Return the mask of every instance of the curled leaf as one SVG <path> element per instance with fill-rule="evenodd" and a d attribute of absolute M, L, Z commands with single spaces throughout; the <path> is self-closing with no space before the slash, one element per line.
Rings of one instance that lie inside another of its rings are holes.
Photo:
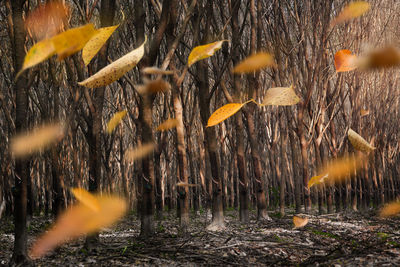
<path fill-rule="evenodd" d="M 150 154 L 155 148 L 155 144 L 153 143 L 149 143 L 133 148 L 128 148 L 124 156 L 126 162 L 132 162 L 143 158 Z"/>
<path fill-rule="evenodd" d="M 293 216 L 293 221 L 295 228 L 295 229 L 302 228 L 306 225 L 308 224 L 309 219 L 307 218 L 302 218 L 297 216 Z"/>
<path fill-rule="evenodd" d="M 221 40 L 223 41 L 219 41 L 200 46 L 195 47 L 191 52 L 189 55 L 188 60 L 188 65 L 189 67 L 198 61 L 213 56 L 214 54 L 217 50 L 221 49 L 223 42 L 228 41 L 226 40 Z"/>
<path fill-rule="evenodd" d="M 348 136 L 349 140 L 355 149 L 363 152 L 368 153 L 374 150 L 376 148 L 372 146 L 367 142 L 367 141 L 354 131 L 351 129 L 349 129 L 348 132 Z"/>
<path fill-rule="evenodd" d="M 400 203 L 399 201 L 395 201 L 395 202 L 390 203 L 384 206 L 385 207 L 381 209 L 380 213 L 380 217 L 391 217 L 399 214 L 400 212 Z"/>
<path fill-rule="evenodd" d="M 64 126 L 59 123 L 55 124 L 48 124 L 38 127 L 31 131 L 17 136 L 11 139 L 11 151 L 15 157 L 23 157 L 47 148 L 58 141 L 62 139 L 64 135 Z"/>
<path fill-rule="evenodd" d="M 210 116 L 208 120 L 207 127 L 210 127 L 216 125 L 235 114 L 237 112 L 242 108 L 244 104 L 238 103 L 230 103 L 223 106 L 218 109 Z"/>
<path fill-rule="evenodd" d="M 300 100 L 300 99 L 296 94 L 292 86 L 288 87 L 277 87 L 268 89 L 264 98 L 262 105 L 273 105 L 286 106 L 293 105 L 297 104 Z"/>
<path fill-rule="evenodd" d="M 170 118 L 166 120 L 163 123 L 158 126 L 156 130 L 159 131 L 164 131 L 168 130 L 172 128 L 175 128 L 178 124 L 178 120 L 174 118 Z"/>
<path fill-rule="evenodd" d="M 172 75 L 174 72 L 170 70 L 163 70 L 156 67 L 146 67 L 142 69 L 142 73 L 144 74 L 161 75 Z"/>
<path fill-rule="evenodd" d="M 334 58 L 334 62 L 336 70 L 336 72 L 345 72 L 353 70 L 357 68 L 356 61 L 357 57 L 354 55 L 352 55 L 350 50 L 344 49 L 336 52 Z"/>
<path fill-rule="evenodd" d="M 112 118 L 111 118 L 107 124 L 107 133 L 109 134 L 113 133 L 112 132 L 118 125 L 121 121 L 127 114 L 127 112 L 125 109 L 124 111 L 118 112 L 114 114 Z"/>
<path fill-rule="evenodd" d="M 241 62 L 236 66 L 234 68 L 232 72 L 235 73 L 251 73 L 259 70 L 266 67 L 275 67 L 276 65 L 273 57 L 271 54 L 262 52 L 260 53 L 254 54 L 250 56 Z"/>
<path fill-rule="evenodd" d="M 82 53 L 82 58 L 84 62 L 85 66 L 88 65 L 95 55 L 99 52 L 101 48 L 107 41 L 113 33 L 119 26 L 120 25 L 116 25 L 114 26 L 106 27 L 98 29 L 96 32 L 85 45 L 83 48 Z"/>
<path fill-rule="evenodd" d="M 31 258 L 36 259 L 43 256 L 56 247 L 71 240 L 75 239 L 86 234 L 90 234 L 110 226 L 118 220 L 125 214 L 127 207 L 126 201 L 123 199 L 118 197 L 105 195 L 96 195 L 95 197 L 98 203 L 99 207 L 97 211 L 82 203 L 73 206 L 60 215 L 53 227 L 39 238 L 33 245 L 30 251 Z"/>
<path fill-rule="evenodd" d="M 144 46 L 147 40 L 147 36 L 142 45 L 129 53 L 120 58 L 114 62 L 108 65 L 96 73 L 85 80 L 79 83 L 79 85 L 84 86 L 90 88 L 95 88 L 108 85 L 122 77 L 126 73 L 136 66 L 137 64 L 142 58 L 144 54 Z"/>
<path fill-rule="evenodd" d="M 331 22 L 331 26 L 333 26 L 337 24 L 342 23 L 347 21 L 361 16 L 365 13 L 370 9 L 370 5 L 368 2 L 364 1 L 356 1 L 351 3 L 350 3 L 346 6 L 343 9 L 335 19 Z"/>
<path fill-rule="evenodd" d="M 141 95 L 148 94 L 154 94 L 160 92 L 165 92 L 169 90 L 170 90 L 171 86 L 169 83 L 160 78 L 159 78 L 155 80 L 146 81 L 144 85 L 136 85 L 135 88 Z"/>
<path fill-rule="evenodd" d="M 75 198 L 83 204 L 90 208 L 94 211 L 99 211 L 100 209 L 99 203 L 95 196 L 94 196 L 83 188 L 72 188 L 71 191 L 74 194 Z"/>

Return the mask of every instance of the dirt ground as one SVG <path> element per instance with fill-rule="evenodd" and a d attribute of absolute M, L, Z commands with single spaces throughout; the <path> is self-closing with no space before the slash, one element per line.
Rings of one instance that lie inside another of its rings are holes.
<path fill-rule="evenodd" d="M 178 233 L 178 222 L 173 213 L 165 213 L 164 220 L 156 222 L 156 236 L 146 239 L 139 237 L 140 224 L 135 215 L 128 215 L 112 229 L 105 229 L 100 235 L 100 243 L 96 250 L 89 253 L 83 249 L 83 239 L 64 245 L 42 259 L 34 261 L 36 266 L 148 266 L 152 265 L 175 266 L 221 265 L 226 266 L 260 266 L 264 265 L 289 266 L 400 266 L 400 228 L 398 219 L 379 219 L 374 211 L 359 213 L 342 213 L 318 216 L 304 215 L 309 218 L 309 222 L 303 229 L 293 229 L 292 213 L 280 219 L 277 214 L 270 213 L 272 221 L 256 222 L 255 212 L 251 212 L 251 219 L 248 224 L 239 223 L 237 211 L 226 211 L 225 218 L 226 230 L 218 232 L 205 231 L 210 219 L 205 213 L 192 217 L 189 234 L 183 236 Z M 11 218 L 3 218 L 0 223 L 0 265 L 7 264 L 11 255 L 13 240 Z M 29 227 L 29 244 L 52 222 L 42 217 L 33 217 Z"/>

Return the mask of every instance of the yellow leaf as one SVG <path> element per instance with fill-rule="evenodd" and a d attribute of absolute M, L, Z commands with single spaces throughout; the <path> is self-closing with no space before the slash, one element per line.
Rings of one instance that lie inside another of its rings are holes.
<path fill-rule="evenodd" d="M 264 98 L 262 106 L 263 105 L 273 105 L 286 106 L 293 105 L 297 104 L 300 100 L 300 99 L 296 94 L 292 86 L 290 87 L 277 87 L 268 89 Z"/>
<path fill-rule="evenodd" d="M 92 37 L 96 32 L 96 31 L 92 23 L 79 27 L 70 29 L 55 36 L 51 39 L 57 54 L 58 54 L 58 59 L 61 60 L 81 50 L 85 45 Z"/>
<path fill-rule="evenodd" d="M 88 65 L 93 58 L 99 51 L 101 48 L 107 41 L 113 33 L 119 26 L 119 23 L 118 25 L 107 27 L 102 28 L 98 29 L 91 39 L 87 42 L 83 48 L 82 53 L 82 58 L 84 62 L 85 66 Z"/>
<path fill-rule="evenodd" d="M 172 128 L 175 128 L 178 124 L 178 120 L 174 118 L 170 118 L 168 119 L 158 126 L 156 130 L 159 131 L 163 131 L 168 130 Z"/>
<path fill-rule="evenodd" d="M 244 104 L 238 103 L 231 103 L 223 106 L 218 109 L 212 114 L 208 120 L 207 127 L 210 127 L 216 125 L 235 114 L 237 112 L 242 108 Z"/>
<path fill-rule="evenodd" d="M 334 62 L 336 70 L 336 72 L 345 72 L 353 70 L 357 68 L 356 63 L 356 56 L 351 54 L 351 50 L 344 49 L 336 52 L 334 58 Z"/>
<path fill-rule="evenodd" d="M 59 124 L 48 124 L 38 127 L 30 132 L 25 133 L 12 138 L 11 143 L 11 151 L 15 157 L 19 157 L 26 156 L 46 148 L 59 141 L 63 138 L 64 134 L 64 129 L 63 125 L 58 123 Z"/>
<path fill-rule="evenodd" d="M 145 157 L 151 153 L 155 148 L 155 144 L 153 143 L 149 143 L 133 148 L 128 148 L 124 155 L 125 161 L 130 162 L 134 162 L 132 161 L 138 160 Z"/>
<path fill-rule="evenodd" d="M 198 61 L 213 56 L 214 54 L 217 50 L 221 49 L 223 42 L 228 41 L 226 40 L 221 40 L 223 41 L 219 41 L 200 46 L 195 47 L 191 52 L 189 55 L 188 60 L 188 65 L 189 67 Z"/>
<path fill-rule="evenodd" d="M 162 75 L 172 75 L 174 72 L 170 70 L 163 70 L 156 67 L 147 67 L 142 69 L 142 73 L 145 74 Z"/>
<path fill-rule="evenodd" d="M 52 39 L 46 39 L 37 43 L 33 46 L 30 48 L 25 57 L 22 69 L 20 70 L 16 76 L 16 80 L 22 73 L 23 71 L 36 65 L 49 58 L 53 55 L 55 54 L 55 49 L 51 40 Z"/>
<path fill-rule="evenodd" d="M 302 228 L 306 225 L 307 225 L 309 220 L 307 219 L 309 218 L 302 218 L 297 216 L 293 216 L 293 222 L 295 226 L 295 228 Z"/>
<path fill-rule="evenodd" d="M 373 69 L 386 68 L 395 67 L 400 65 L 400 52 L 398 48 L 391 46 L 386 47 L 371 51 L 371 52 L 357 60 L 357 64 L 360 68 L 364 70 L 369 69 Z"/>
<path fill-rule="evenodd" d="M 126 201 L 123 199 L 118 197 L 103 195 L 104 196 L 96 195 L 95 197 L 99 205 L 99 210 L 96 211 L 86 205 L 81 203 L 73 206 L 60 215 L 53 227 L 39 238 L 33 245 L 30 251 L 30 256 L 34 259 L 40 258 L 53 249 L 58 246 L 69 241 L 84 235 L 93 233 L 110 226 L 118 220 L 125 214 L 127 207 Z"/>
<path fill-rule="evenodd" d="M 95 196 L 94 196 L 83 188 L 72 188 L 71 191 L 74 195 L 77 200 L 78 200 L 83 204 L 90 208 L 94 211 L 99 211 L 100 209 L 100 207 L 98 201 Z"/>
<path fill-rule="evenodd" d="M 365 13 L 370 9 L 370 5 L 368 2 L 364 1 L 357 1 L 350 3 L 346 6 L 343 9 L 335 19 L 331 22 L 331 26 L 356 18 L 361 16 Z"/>
<path fill-rule="evenodd" d="M 259 70 L 266 67 L 272 67 L 276 66 L 273 56 L 271 54 L 262 52 L 250 56 L 237 65 L 233 70 L 233 73 L 251 73 Z"/>
<path fill-rule="evenodd" d="M 328 178 L 328 174 L 323 175 L 313 176 L 308 182 L 308 188 L 310 188 L 314 185 L 322 184 L 324 181 L 324 180 Z"/>
<path fill-rule="evenodd" d="M 107 133 L 109 134 L 113 133 L 112 132 L 115 128 L 120 122 L 127 114 L 127 112 L 125 109 L 124 111 L 118 112 L 114 114 L 112 118 L 111 118 L 107 124 Z"/>
<path fill-rule="evenodd" d="M 199 185 L 197 184 L 190 184 L 182 182 L 178 182 L 176 185 L 176 186 L 181 187 L 195 187 Z"/>
<path fill-rule="evenodd" d="M 159 78 L 155 80 L 146 81 L 144 85 L 136 85 L 135 88 L 138 92 L 139 93 L 143 95 L 146 94 L 154 94 L 160 92 L 164 92 L 168 91 L 171 87 L 171 85 L 167 82 L 160 78 Z"/>
<path fill-rule="evenodd" d="M 376 148 L 372 146 L 367 142 L 367 141 L 354 131 L 351 129 L 349 129 L 348 132 L 348 136 L 349 140 L 355 149 L 363 152 L 368 153 L 374 150 Z"/>
<path fill-rule="evenodd" d="M 369 113 L 369 110 L 361 109 L 360 113 L 361 115 L 361 117 L 369 115 L 370 111 Z"/>
<path fill-rule="evenodd" d="M 395 201 L 395 202 L 390 203 L 385 206 L 380 212 L 380 217 L 391 217 L 399 214 L 400 212 L 400 203 L 399 201 Z"/>
<path fill-rule="evenodd" d="M 85 80 L 78 83 L 82 86 L 90 88 L 95 88 L 108 85 L 122 77 L 126 73 L 136 66 L 137 64 L 142 58 L 144 54 L 144 46 L 147 40 L 147 36 L 142 45 L 136 49 L 125 55 L 114 62 L 108 65 L 96 73 Z"/>

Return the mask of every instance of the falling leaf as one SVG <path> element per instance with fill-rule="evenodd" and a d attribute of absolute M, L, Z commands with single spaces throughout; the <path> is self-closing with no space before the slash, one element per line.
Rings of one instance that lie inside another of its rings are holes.
<path fill-rule="evenodd" d="M 95 196 L 94 196 L 83 188 L 72 188 L 71 191 L 74 195 L 77 200 L 78 200 L 83 204 L 90 208 L 94 211 L 99 211 L 100 209 L 99 203 Z"/>
<path fill-rule="evenodd" d="M 233 69 L 233 73 L 251 73 L 259 70 L 266 67 L 272 67 L 276 66 L 274 59 L 272 55 L 268 53 L 259 53 L 252 55 L 247 58 L 240 63 Z"/>
<path fill-rule="evenodd" d="M 348 132 L 348 136 L 349 140 L 355 149 L 363 152 L 368 153 L 374 150 L 376 148 L 372 146 L 366 141 L 366 140 L 354 131 L 351 129 L 349 129 Z"/>
<path fill-rule="evenodd" d="M 70 29 L 55 36 L 51 39 L 57 54 L 58 54 L 58 59 L 61 60 L 81 50 L 92 37 L 96 32 L 94 25 L 90 23 L 83 26 L 75 28 Z"/>
<path fill-rule="evenodd" d="M 223 106 L 218 109 L 210 116 L 208 120 L 207 127 L 210 127 L 216 125 L 235 114 L 237 112 L 242 108 L 244 104 L 238 103 L 230 103 Z"/>
<path fill-rule="evenodd" d="M 337 24 L 342 23 L 347 21 L 361 16 L 365 13 L 370 9 L 370 5 L 368 2 L 364 1 L 356 1 L 351 3 L 350 3 L 346 6 L 343 9 L 335 19 L 331 22 L 331 26 L 333 26 Z"/>
<path fill-rule="evenodd" d="M 313 176 L 308 182 L 308 188 L 310 188 L 314 185 L 322 184 L 325 180 L 326 179 L 327 179 L 329 175 L 327 174 L 323 175 Z"/>
<path fill-rule="evenodd" d="M 195 47 L 191 52 L 189 55 L 188 60 L 188 64 L 189 68 L 191 66 L 198 61 L 213 56 L 216 51 L 220 49 L 221 49 L 223 42 L 228 41 L 226 40 L 221 40 L 223 41 L 219 41 L 200 46 Z"/>
<path fill-rule="evenodd" d="M 360 114 L 361 114 L 361 118 L 362 117 L 369 115 L 369 110 L 361 109 Z"/>
<path fill-rule="evenodd" d="M 164 131 L 168 130 L 172 128 L 175 128 L 178 124 L 178 120 L 174 118 L 170 118 L 168 119 L 158 126 L 156 130 L 159 131 Z"/>
<path fill-rule="evenodd" d="M 135 88 L 141 95 L 148 94 L 154 94 L 160 92 L 165 92 L 169 90 L 170 90 L 171 86 L 169 83 L 160 78 L 157 78 L 159 79 L 146 81 L 144 85 L 136 85 Z"/>
<path fill-rule="evenodd" d="M 29 13 L 25 20 L 25 26 L 28 32 L 31 33 L 36 40 L 40 40 L 44 38 L 49 38 L 53 36 L 62 31 L 65 26 L 68 25 L 68 20 L 70 16 L 70 8 L 64 3 L 60 1 L 49 1 L 44 4 L 39 6 L 35 9 Z"/>
<path fill-rule="evenodd" d="M 176 186 L 181 187 L 195 187 L 199 185 L 197 184 L 191 184 L 182 182 L 178 182 L 176 185 Z"/>
<path fill-rule="evenodd" d="M 122 77 L 126 73 L 136 66 L 137 64 L 142 58 L 144 54 L 144 46 L 147 40 L 146 36 L 145 40 L 141 46 L 120 58 L 114 62 L 108 65 L 96 73 L 85 80 L 78 83 L 82 86 L 90 88 L 94 88 L 108 85 Z"/>
<path fill-rule="evenodd" d="M 360 68 L 364 70 L 369 69 L 373 69 L 386 68 L 395 67 L 400 65 L 400 52 L 398 48 L 391 46 L 386 47 L 382 48 L 372 51 L 366 55 L 357 60 L 357 64 Z"/>
<path fill-rule="evenodd" d="M 95 198 L 99 205 L 99 210 L 96 211 L 82 203 L 73 206 L 65 211 L 59 218 L 50 230 L 40 237 L 33 245 L 30 251 L 30 256 L 34 259 L 40 258 L 58 246 L 69 241 L 84 235 L 93 233 L 110 226 L 118 220 L 125 214 L 127 207 L 126 201 L 124 199 L 117 197 L 105 195 L 96 195 Z"/>
<path fill-rule="evenodd" d="M 124 111 L 118 112 L 114 114 L 112 118 L 111 118 L 107 124 L 107 133 L 109 134 L 113 133 L 112 132 L 115 128 L 127 114 L 127 112 L 125 109 Z"/>
<path fill-rule="evenodd" d="M 309 219 L 307 218 L 302 218 L 297 216 L 293 216 L 293 222 L 295 226 L 295 228 L 302 228 L 306 225 L 308 224 Z"/>
<path fill-rule="evenodd" d="M 262 105 L 273 105 L 286 106 L 293 105 L 297 104 L 300 100 L 300 99 L 296 94 L 292 86 L 288 87 L 277 87 L 268 89 L 265 96 L 264 95 L 264 100 Z"/>
<path fill-rule="evenodd" d="M 49 58 L 53 55 L 55 54 L 55 49 L 54 47 L 51 39 L 46 39 L 37 43 L 33 46 L 30 49 L 25 56 L 25 57 L 22 69 L 20 70 L 16 76 L 16 80 L 23 72 L 23 71 L 36 65 Z"/>
<path fill-rule="evenodd" d="M 400 212 L 400 203 L 399 201 L 395 201 L 395 202 L 390 203 L 386 205 L 385 206 L 380 212 L 380 217 L 391 217 L 399 214 Z"/>
<path fill-rule="evenodd" d="M 336 72 L 345 72 L 353 70 L 357 68 L 356 63 L 356 59 L 358 58 L 354 55 L 352 55 L 350 50 L 344 49 L 345 50 L 340 50 L 336 52 L 334 58 L 334 62 L 336 70 Z"/>
<path fill-rule="evenodd" d="M 143 158 L 150 154 L 155 148 L 155 144 L 153 143 L 149 143 L 133 148 L 128 148 L 126 152 L 125 153 L 124 157 L 127 162 L 132 162 Z"/>
<path fill-rule="evenodd" d="M 98 29 L 94 35 L 91 38 L 85 45 L 83 48 L 82 53 L 82 58 L 84 62 L 85 66 L 88 65 L 95 55 L 99 52 L 101 48 L 107 41 L 113 33 L 119 26 L 120 25 L 116 25 L 114 26 L 106 27 Z"/>
<path fill-rule="evenodd" d="M 11 151 L 15 157 L 20 157 L 29 155 L 40 150 L 45 149 L 63 138 L 64 134 L 64 128 L 62 124 L 58 123 L 59 124 L 48 124 L 38 127 L 32 131 L 19 135 L 15 137 L 11 140 Z"/>
<path fill-rule="evenodd" d="M 142 69 L 142 73 L 145 74 L 162 75 L 172 75 L 174 72 L 170 70 L 163 70 L 156 67 L 147 67 Z"/>

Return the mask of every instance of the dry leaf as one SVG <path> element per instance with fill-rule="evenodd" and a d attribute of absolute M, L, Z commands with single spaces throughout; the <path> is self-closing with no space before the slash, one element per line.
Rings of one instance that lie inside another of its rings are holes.
<path fill-rule="evenodd" d="M 360 113 L 361 117 L 369 115 L 369 110 L 361 109 Z"/>
<path fill-rule="evenodd" d="M 322 184 L 329 176 L 330 175 L 327 174 L 323 175 L 313 176 L 308 182 L 308 188 L 310 188 L 314 185 Z"/>
<path fill-rule="evenodd" d="M 355 149 L 363 152 L 368 153 L 374 150 L 376 148 L 372 146 L 367 142 L 367 141 L 354 131 L 351 129 L 349 129 L 348 132 L 348 136 L 349 140 Z"/>
<path fill-rule="evenodd" d="M 232 72 L 235 73 L 251 73 L 259 70 L 266 67 L 272 67 L 276 66 L 274 59 L 272 55 L 268 53 L 256 53 L 258 54 L 251 55 L 236 66 L 234 68 Z"/>
<path fill-rule="evenodd" d="M 231 103 L 223 106 L 218 109 L 210 116 L 208 120 L 207 127 L 210 127 L 216 125 L 235 114 L 237 112 L 242 108 L 244 104 L 238 103 Z"/>
<path fill-rule="evenodd" d="M 38 239 L 33 245 L 30 251 L 31 258 L 36 259 L 41 257 L 58 246 L 62 244 L 86 234 L 90 234 L 110 226 L 118 220 L 125 214 L 127 207 L 126 201 L 118 197 L 110 196 L 104 196 L 96 195 L 95 197 L 99 205 L 99 210 L 96 211 L 86 205 L 81 203 L 73 206 L 65 211 L 58 219 L 51 229 Z"/>
<path fill-rule="evenodd" d="M 198 61 L 213 56 L 214 54 L 217 50 L 221 49 L 223 42 L 228 41 L 226 40 L 221 40 L 223 41 L 219 41 L 200 46 L 195 47 L 191 52 L 189 55 L 188 60 L 188 65 L 189 67 Z"/>
<path fill-rule="evenodd" d="M 346 6 L 343 9 L 335 19 L 331 22 L 331 26 L 356 18 L 361 16 L 365 13 L 370 9 L 370 5 L 368 2 L 364 1 L 357 1 L 350 3 Z"/>
<path fill-rule="evenodd" d="M 158 126 L 156 130 L 159 131 L 164 131 L 168 130 L 172 128 L 175 128 L 178 124 L 178 120 L 174 118 L 170 118 L 166 120 L 163 123 Z"/>
<path fill-rule="evenodd" d="M 334 62 L 336 70 L 336 72 L 345 72 L 353 70 L 357 68 L 356 61 L 357 57 L 354 55 L 352 55 L 350 50 L 344 49 L 345 50 L 340 50 L 336 52 L 334 58 Z"/>
<path fill-rule="evenodd" d="M 357 64 L 360 68 L 364 70 L 369 69 L 373 69 L 386 68 L 395 67 L 400 65 L 400 51 L 396 48 L 392 46 L 387 47 L 375 50 L 367 54 L 366 56 L 362 57 L 358 60 L 357 59 Z"/>
<path fill-rule="evenodd" d="M 293 222 L 295 226 L 295 228 L 302 228 L 306 225 L 308 224 L 309 219 L 307 218 L 302 218 L 297 216 L 293 216 Z"/>
<path fill-rule="evenodd" d="M 81 50 L 92 37 L 96 32 L 96 31 L 92 23 L 83 26 L 71 29 L 68 30 L 55 36 L 51 39 L 57 54 L 58 54 L 58 59 L 61 60 Z"/>
<path fill-rule="evenodd" d="M 182 182 L 178 182 L 176 185 L 176 186 L 181 187 L 195 187 L 199 185 L 197 184 L 190 184 Z"/>
<path fill-rule="evenodd" d="M 11 140 L 11 151 L 15 157 L 20 157 L 29 155 L 40 150 L 45 149 L 63 138 L 64 134 L 64 128 L 62 124 L 58 123 L 56 124 L 49 124 L 43 125 L 29 132 L 19 135 L 15 137 Z"/>
<path fill-rule="evenodd" d="M 129 53 L 120 58 L 114 62 L 108 65 L 96 73 L 85 80 L 79 83 L 79 85 L 84 86 L 90 88 L 95 88 L 108 85 L 122 77 L 126 73 L 136 66 L 137 64 L 142 58 L 144 54 L 144 46 L 147 40 L 147 36 L 142 45 Z"/>
<path fill-rule="evenodd" d="M 127 112 L 125 109 L 124 111 L 118 112 L 114 114 L 112 118 L 111 118 L 107 124 L 107 133 L 109 134 L 113 133 L 112 132 L 118 125 L 121 121 L 127 114 Z"/>
<path fill-rule="evenodd" d="M 90 208 L 94 211 L 96 211 L 96 212 L 100 210 L 100 206 L 98 201 L 95 196 L 94 196 L 83 188 L 72 188 L 71 191 L 74 194 L 75 198 L 83 204 Z"/>
<path fill-rule="evenodd" d="M 126 162 L 132 162 L 143 158 L 150 154 L 155 148 L 155 144 L 153 143 L 149 143 L 133 148 L 128 148 L 124 156 Z"/>
<path fill-rule="evenodd" d="M 292 86 L 288 87 L 277 87 L 268 89 L 264 98 L 262 105 L 273 105 L 286 106 L 293 105 L 297 104 L 300 100 L 300 99 L 296 94 Z"/>
<path fill-rule="evenodd" d="M 83 48 L 82 53 L 82 58 L 84 62 L 85 66 L 88 65 L 95 55 L 99 52 L 101 48 L 107 41 L 113 33 L 119 26 L 119 23 L 118 25 L 107 27 L 101 28 L 96 31 L 96 32 Z"/>
<path fill-rule="evenodd" d="M 146 67 L 142 69 L 142 73 L 144 74 L 161 75 L 172 75 L 174 72 L 170 70 L 163 70 L 156 67 Z"/>
<path fill-rule="evenodd" d="M 390 203 L 386 205 L 385 206 L 380 212 L 380 217 L 391 217 L 399 214 L 400 212 L 400 203 L 399 201 L 395 201 L 395 202 Z"/>
<path fill-rule="evenodd" d="M 171 86 L 169 83 L 160 78 L 159 78 L 155 80 L 146 81 L 144 85 L 136 85 L 135 88 L 141 95 L 148 94 L 154 94 L 160 92 L 165 92 L 169 90 L 170 90 Z"/>

